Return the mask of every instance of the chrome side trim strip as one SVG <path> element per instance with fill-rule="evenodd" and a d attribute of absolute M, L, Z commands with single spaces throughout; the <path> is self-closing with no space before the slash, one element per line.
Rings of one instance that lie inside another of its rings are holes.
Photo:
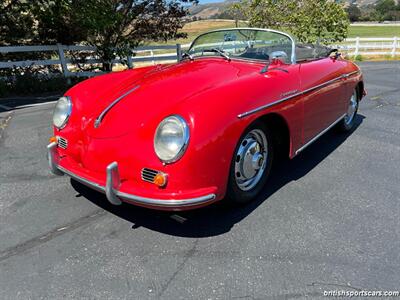
<path fill-rule="evenodd" d="M 349 77 L 355 74 L 360 74 L 361 72 L 361 70 L 356 70 L 358 71 L 354 71 L 346 74 L 347 76 L 348 77 Z"/>
<path fill-rule="evenodd" d="M 320 137 L 334 126 L 344 118 L 346 114 L 344 114 L 340 117 L 330 125 L 319 133 L 313 138 L 296 151 L 295 154 L 296 155 L 302 151 L 306 148 L 311 144 L 314 142 Z"/>
<path fill-rule="evenodd" d="M 255 113 L 270 107 L 279 104 L 288 100 L 296 97 L 303 94 L 303 92 L 298 92 L 287 97 L 283 98 L 271 103 L 261 106 L 249 111 L 242 113 L 237 116 L 239 119 Z"/>
<path fill-rule="evenodd" d="M 307 89 L 303 91 L 302 90 L 302 94 L 305 94 L 318 89 L 325 87 L 338 81 L 348 76 L 346 74 L 327 81 L 323 83 Z"/>
<path fill-rule="evenodd" d="M 95 128 L 97 128 L 100 124 L 107 113 L 121 100 L 134 91 L 139 88 L 139 85 L 138 85 L 133 88 L 129 90 L 119 97 L 106 107 L 96 119 L 94 125 Z"/>
<path fill-rule="evenodd" d="M 312 87 L 300 92 L 293 94 L 289 96 L 267 104 L 256 108 L 252 110 L 242 113 L 237 116 L 239 119 L 250 115 L 270 107 L 276 105 L 294 98 L 324 87 L 329 85 L 344 78 L 347 78 L 357 73 L 360 73 L 360 70 L 345 74 L 330 80 L 318 85 Z"/>

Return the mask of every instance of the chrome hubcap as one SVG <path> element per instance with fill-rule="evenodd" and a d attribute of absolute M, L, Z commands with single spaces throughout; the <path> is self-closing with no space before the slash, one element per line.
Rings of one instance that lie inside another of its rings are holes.
<path fill-rule="evenodd" d="M 250 190 L 255 187 L 262 177 L 266 168 L 268 150 L 268 145 L 266 137 L 263 131 L 255 128 L 254 130 L 250 131 L 242 141 L 235 158 L 235 179 L 238 186 L 241 190 L 246 191 Z"/>
<path fill-rule="evenodd" d="M 345 118 L 344 117 L 346 125 L 350 125 L 355 115 L 357 108 L 358 104 L 357 99 L 357 93 L 355 90 L 352 96 L 351 96 L 347 112 Z"/>

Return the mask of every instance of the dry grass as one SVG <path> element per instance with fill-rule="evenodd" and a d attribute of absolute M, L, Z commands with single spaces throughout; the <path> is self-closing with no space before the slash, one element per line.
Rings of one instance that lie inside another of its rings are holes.
<path fill-rule="evenodd" d="M 199 35 L 208 31 L 225 28 L 229 28 L 236 27 L 234 20 L 214 19 L 216 20 L 203 20 L 191 22 L 185 24 L 181 31 L 187 34 L 187 38 L 181 39 L 171 40 L 165 43 L 161 42 L 157 43 L 148 43 L 153 45 L 166 44 L 172 45 L 178 43 L 183 44 L 187 44 L 192 42 L 194 38 L 195 38 Z M 238 25 L 243 27 L 246 26 L 246 22 L 240 21 Z"/>
<path fill-rule="evenodd" d="M 212 30 L 226 28 L 235 27 L 235 20 L 212 19 L 208 20 L 204 20 L 196 21 L 185 24 L 181 31 L 187 33 L 188 37 L 184 39 L 171 40 L 166 43 L 158 43 L 161 44 L 174 44 L 178 43 L 185 44 L 189 43 L 196 37 L 202 33 Z M 400 26 L 349 26 L 349 32 L 348 37 L 387 37 L 400 36 Z M 240 21 L 239 26 L 243 27 L 247 26 L 245 21 Z"/>
<path fill-rule="evenodd" d="M 188 33 L 188 34 L 193 33 L 205 32 L 210 30 L 224 28 L 235 27 L 235 22 L 232 20 L 203 20 L 199 21 L 196 21 L 188 23 L 183 27 L 182 31 Z"/>
<path fill-rule="evenodd" d="M 400 56 L 396 55 L 395 56 L 387 55 L 359 55 L 355 56 L 345 56 L 345 58 L 354 61 L 396 61 L 400 60 Z"/>

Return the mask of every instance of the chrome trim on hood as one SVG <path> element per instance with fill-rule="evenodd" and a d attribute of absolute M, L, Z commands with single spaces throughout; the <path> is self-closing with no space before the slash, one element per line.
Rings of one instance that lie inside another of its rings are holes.
<path fill-rule="evenodd" d="M 141 86 L 138 85 L 133 88 L 129 90 L 125 93 L 119 97 L 106 107 L 96 119 L 94 125 L 95 128 L 98 128 L 103 119 L 108 112 L 121 100 Z"/>

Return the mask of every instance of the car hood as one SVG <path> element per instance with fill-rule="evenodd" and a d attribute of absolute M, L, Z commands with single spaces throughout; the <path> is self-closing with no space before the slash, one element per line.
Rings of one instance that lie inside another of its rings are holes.
<path fill-rule="evenodd" d="M 182 62 L 177 64 L 155 68 L 143 74 L 137 78 L 129 78 L 121 82 L 110 82 L 110 87 L 94 95 L 96 99 L 95 109 L 86 111 L 82 120 L 86 120 L 81 128 L 90 136 L 94 138 L 109 138 L 124 135 L 131 131 L 148 125 L 152 122 L 159 122 L 168 115 L 178 113 L 177 106 L 183 101 L 187 101 L 198 94 L 236 80 L 240 77 L 258 73 L 260 65 L 242 62 L 235 62 L 217 58 L 210 58 Z M 95 119 L 115 101 L 115 100 L 121 98 L 105 115 L 101 123 L 96 128 Z"/>

